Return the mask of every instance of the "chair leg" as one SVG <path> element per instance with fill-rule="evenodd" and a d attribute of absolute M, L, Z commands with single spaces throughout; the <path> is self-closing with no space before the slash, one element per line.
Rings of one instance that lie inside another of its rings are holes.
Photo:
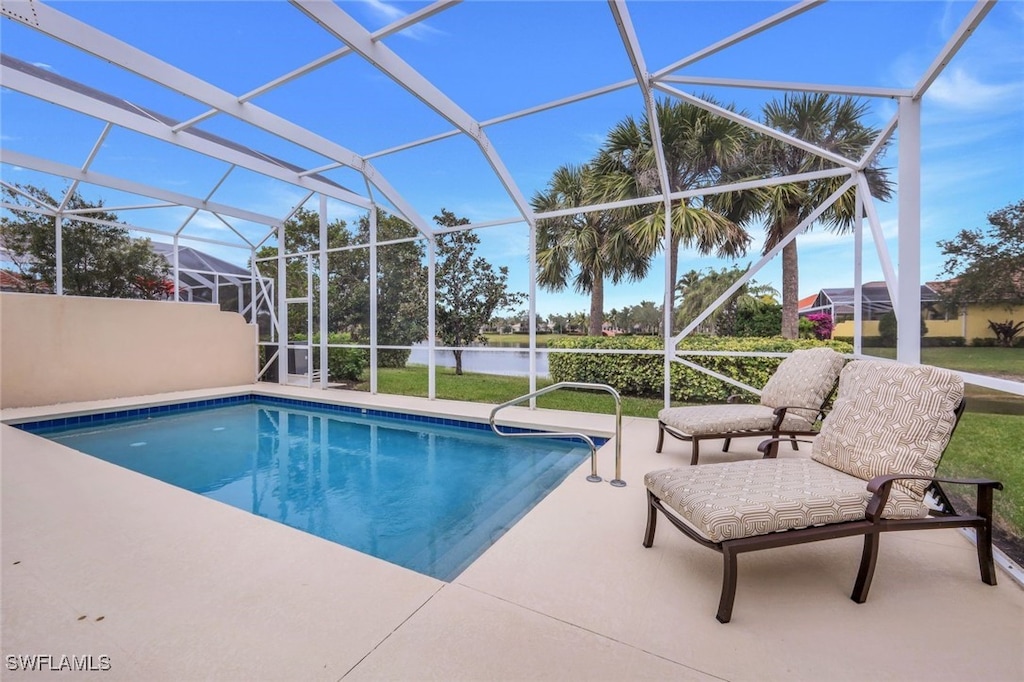
<path fill-rule="evenodd" d="M 730 621 L 734 603 L 737 584 L 737 555 L 727 546 L 722 546 L 723 560 L 723 582 L 718 611 L 716 615 L 717 620 L 724 624 Z"/>
<path fill-rule="evenodd" d="M 866 601 L 871 584 L 879 550 L 880 532 L 867 532 L 864 537 L 864 543 L 861 561 L 857 577 L 851 599 L 857 603 L 862 603 Z"/>
<path fill-rule="evenodd" d="M 790 438 L 792 448 L 795 452 L 799 450 L 798 443 L 797 439 L 795 437 L 791 437 L 791 440 Z"/>
<path fill-rule="evenodd" d="M 983 486 L 978 490 L 978 512 L 986 521 L 984 525 L 976 529 L 976 546 L 981 576 L 984 583 L 991 585 L 996 585 L 996 574 L 993 557 L 992 546 L 992 503 L 993 491 L 991 487 Z"/>
<path fill-rule="evenodd" d="M 731 438 L 725 438 L 724 443 L 722 448 L 722 452 L 728 452 L 731 442 Z"/>
<path fill-rule="evenodd" d="M 665 431 L 664 426 L 659 420 L 659 431 L 658 440 L 656 448 L 656 453 L 661 453 L 663 446 Z"/>
<path fill-rule="evenodd" d="M 648 489 L 648 511 L 647 524 L 643 544 L 644 548 L 649 548 L 653 545 L 653 541 L 656 529 L 657 513 L 657 509 L 654 505 L 654 494 Z"/>
<path fill-rule="evenodd" d="M 691 466 L 698 464 L 699 452 L 699 439 L 695 437 L 692 440 L 692 447 Z"/>

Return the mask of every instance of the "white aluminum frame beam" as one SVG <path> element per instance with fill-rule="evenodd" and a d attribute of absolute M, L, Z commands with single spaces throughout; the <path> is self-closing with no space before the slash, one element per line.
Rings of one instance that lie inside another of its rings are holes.
<path fill-rule="evenodd" d="M 406 219 L 422 231 L 429 231 L 428 224 L 377 171 L 360 156 L 348 149 L 249 102 L 240 102 L 239 98 L 197 77 L 52 8 L 37 0 L 2 0 L 3 12 L 23 24 L 128 70 L 136 74 L 288 141 L 364 173 L 403 214 Z M 351 197 L 343 199 L 331 191 L 328 195 L 364 208 L 368 205 L 367 199 L 345 191 Z M 301 185 L 300 178 L 296 177 L 287 181 Z"/>
<path fill-rule="evenodd" d="M 671 344 L 673 348 L 682 339 L 689 334 L 714 311 L 719 307 L 742 286 L 746 283 L 787 245 L 808 229 L 821 215 L 824 211 L 834 203 L 849 189 L 854 186 L 856 182 L 855 178 L 850 178 L 832 194 L 826 199 L 774 247 L 752 266 L 683 330 L 677 335 L 671 338 Z"/>
<path fill-rule="evenodd" d="M 365 208 L 369 203 L 366 199 L 338 186 L 312 178 L 299 177 L 296 172 L 280 165 L 214 142 L 188 131 L 173 133 L 167 125 L 149 116 L 124 109 L 27 73 L 5 64 L 0 67 L 0 80 L 5 87 L 119 126 L 205 155 L 308 190 L 325 193 L 339 200 Z"/>
<path fill-rule="evenodd" d="M 911 88 L 895 88 L 807 83 L 780 81 L 770 81 L 689 76 L 666 75 L 655 79 L 659 82 L 709 86 L 716 86 L 749 89 L 763 89 L 777 91 L 819 92 L 833 94 L 857 96 L 895 98 L 912 94 Z"/>
<path fill-rule="evenodd" d="M 671 401 L 671 368 L 673 353 L 668 342 L 672 332 L 673 298 L 675 288 L 670 263 L 672 257 L 672 233 L 671 188 L 658 117 L 656 103 L 649 73 L 628 11 L 623 0 L 608 0 L 609 6 L 644 100 L 657 166 L 664 212 L 664 252 L 663 347 L 663 402 L 667 408 Z"/>
<path fill-rule="evenodd" d="M 630 79 L 574 95 L 527 108 L 480 122 L 481 129 L 487 127 L 566 105 L 637 85 L 635 79 Z M 449 138 L 460 134 L 459 129 L 438 134 L 369 154 L 363 156 L 368 160 Z"/>
<path fill-rule="evenodd" d="M 667 74 L 706 58 L 761 32 L 767 30 L 817 6 L 823 4 L 826 0 L 805 0 L 717 42 L 667 66 L 653 74 L 654 79 L 659 79 Z"/>
<path fill-rule="evenodd" d="M 532 222 L 532 208 L 487 137 L 480 124 L 432 83 L 384 44 L 376 42 L 366 29 L 335 4 L 314 0 L 289 0 L 292 4 L 327 31 L 346 44 L 372 65 L 476 142 L 510 197 L 527 220 Z M 394 200 L 385 192 L 389 200 Z"/>
<path fill-rule="evenodd" d="M 10 164 L 69 179 L 76 183 L 83 182 L 124 192 L 199 210 L 203 210 L 269 226 L 277 226 L 281 221 L 275 217 L 154 187 L 141 183 L 91 171 L 86 171 L 70 165 L 44 159 L 13 150 L 4 149 L 0 158 L 0 162 Z"/>
<path fill-rule="evenodd" d="M 760 133 L 774 138 L 827 160 L 853 170 L 857 169 L 858 162 L 818 147 L 793 136 L 786 134 L 733 111 L 721 107 L 672 87 L 656 82 L 653 87 L 729 120 L 736 122 Z"/>
<path fill-rule="evenodd" d="M 919 99 L 927 90 L 944 69 L 970 36 L 976 28 L 996 4 L 995 0 L 979 0 L 970 11 L 951 38 L 943 48 L 915 86 L 911 96 L 915 99 Z"/>

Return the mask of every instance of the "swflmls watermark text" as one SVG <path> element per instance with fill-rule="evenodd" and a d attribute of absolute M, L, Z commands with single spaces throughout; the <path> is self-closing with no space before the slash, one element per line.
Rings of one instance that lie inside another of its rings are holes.
<path fill-rule="evenodd" d="M 27 655 L 5 655 L 5 666 L 8 671 L 48 671 L 52 672 L 63 671 L 94 672 L 110 671 L 111 667 L 111 660 L 109 655 L 64 655 L 42 654 L 31 654 Z"/>

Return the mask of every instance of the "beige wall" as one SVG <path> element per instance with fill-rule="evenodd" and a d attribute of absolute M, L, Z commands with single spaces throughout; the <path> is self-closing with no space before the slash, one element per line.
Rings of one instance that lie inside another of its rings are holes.
<path fill-rule="evenodd" d="M 968 343 L 975 338 L 995 338 L 995 334 L 988 325 L 989 320 L 1000 323 L 1010 320 L 1018 323 L 1024 316 L 1024 309 L 1018 308 L 1008 309 L 1004 306 L 991 306 L 971 305 L 967 307 L 966 336 Z"/>
<path fill-rule="evenodd" d="M 216 305 L 10 293 L 0 294 L 0 407 L 21 407 L 253 383 L 255 376 L 257 331 L 236 313 L 223 313 Z"/>
<path fill-rule="evenodd" d="M 967 309 L 966 321 L 960 317 L 949 320 L 926 320 L 928 331 L 927 336 L 933 337 L 946 336 L 963 336 L 968 344 L 975 338 L 995 338 L 995 333 L 988 327 L 988 321 L 1003 322 L 1007 320 L 1020 321 L 1024 315 L 1024 309 L 1018 308 L 1008 309 L 1004 306 L 990 306 L 970 305 Z M 832 336 L 854 336 L 854 326 L 852 321 L 843 321 L 835 325 Z M 862 326 L 864 336 L 878 336 L 878 321 L 863 321 Z"/>

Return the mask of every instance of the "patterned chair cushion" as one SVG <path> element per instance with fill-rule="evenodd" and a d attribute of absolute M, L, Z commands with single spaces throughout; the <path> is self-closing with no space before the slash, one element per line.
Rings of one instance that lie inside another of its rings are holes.
<path fill-rule="evenodd" d="M 782 362 L 762 390 L 760 403 L 771 408 L 786 406 L 805 406 L 810 409 L 797 412 L 807 420 L 812 421 L 816 419 L 818 410 L 831 391 L 845 363 L 845 358 L 833 349 L 825 347 L 797 350 Z"/>
<path fill-rule="evenodd" d="M 841 375 L 837 399 L 812 447 L 812 459 L 865 481 L 879 475 L 899 473 L 933 476 L 956 423 L 955 409 L 964 394 L 964 384 L 959 376 L 950 371 L 928 366 L 875 361 L 855 361 L 846 366 Z M 927 481 L 898 481 L 894 485 L 917 498 L 922 499 Z"/>
<path fill-rule="evenodd" d="M 805 458 L 752 460 L 651 471 L 644 477 L 647 488 L 697 532 L 713 542 L 766 534 L 791 529 L 863 519 L 871 494 L 867 491 L 865 481 Z M 883 513 L 886 518 L 917 518 L 925 515 L 926 509 L 922 502 L 894 488 Z"/>
<path fill-rule="evenodd" d="M 770 431 L 775 418 L 772 408 L 762 405 L 734 404 L 694 406 L 666 408 L 659 411 L 658 417 L 661 422 L 689 436 L 699 436 L 747 431 Z M 813 424 L 801 416 L 787 411 L 782 424 L 782 430 L 795 431 L 807 431 Z"/>

